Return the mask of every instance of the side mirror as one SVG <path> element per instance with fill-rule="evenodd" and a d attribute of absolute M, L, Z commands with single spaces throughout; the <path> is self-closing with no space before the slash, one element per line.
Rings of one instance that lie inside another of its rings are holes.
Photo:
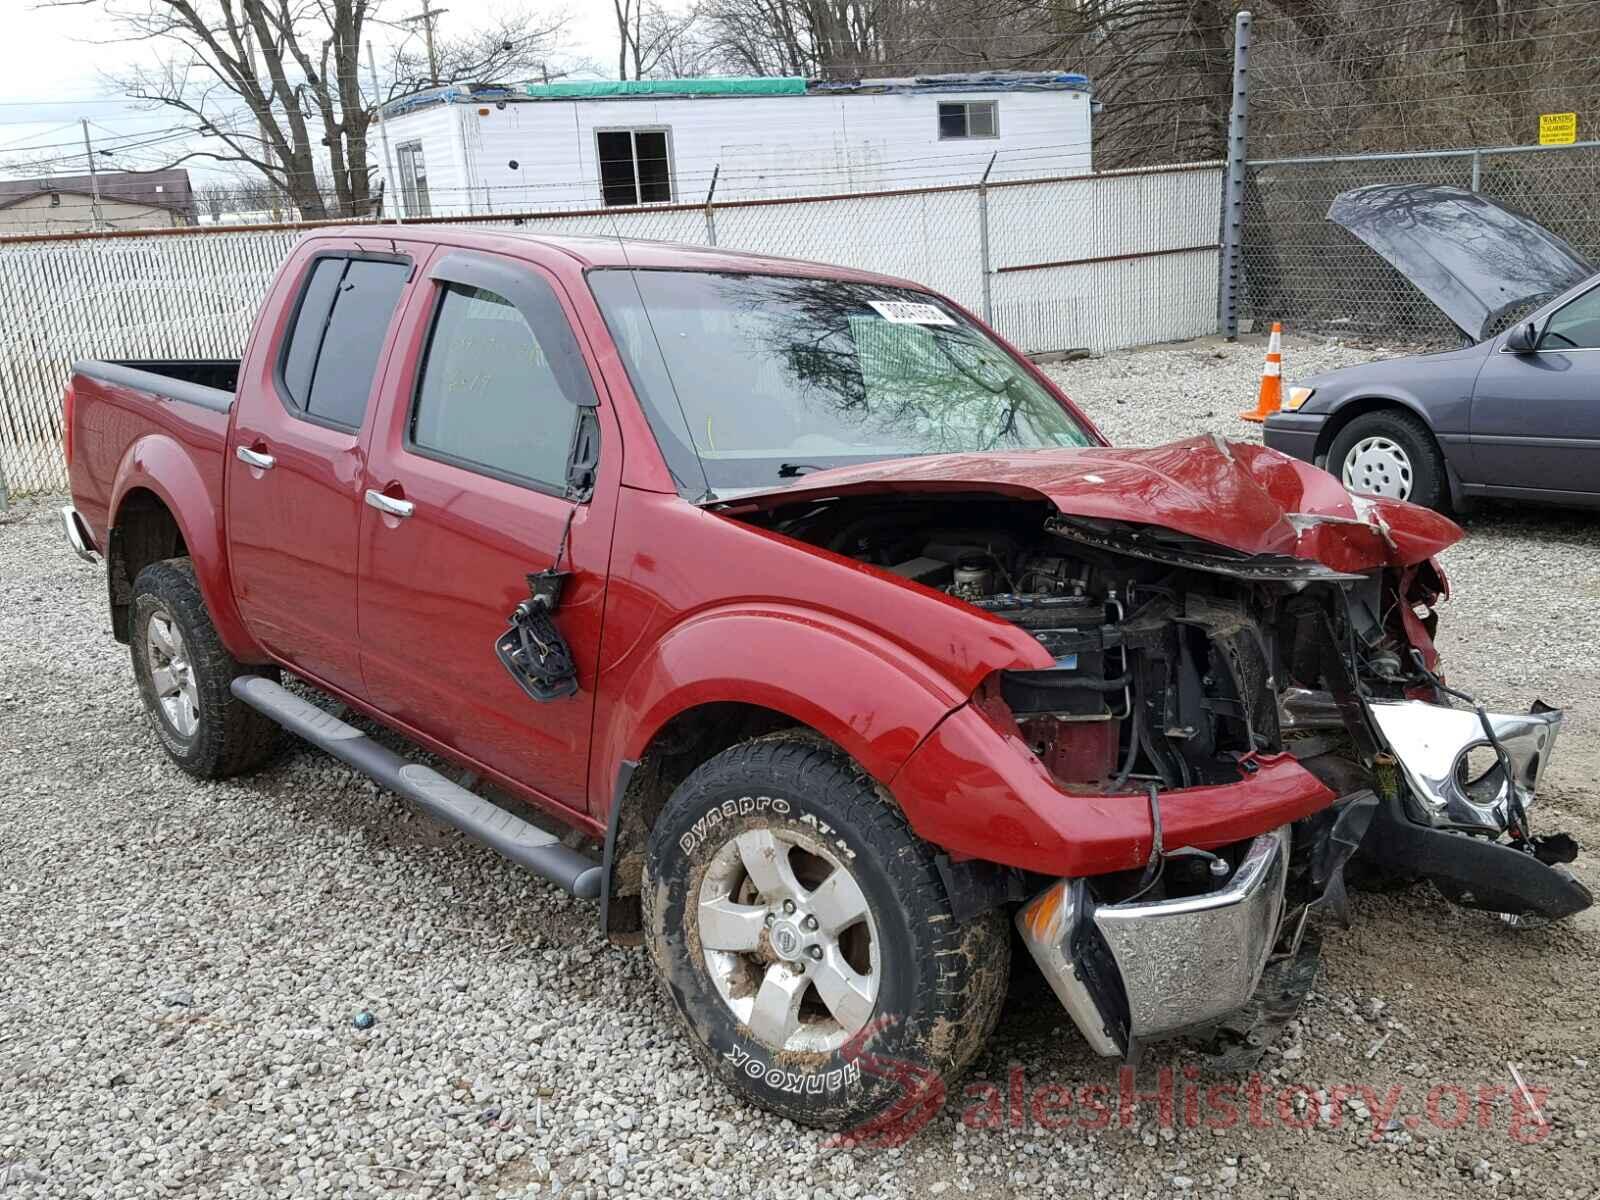
<path fill-rule="evenodd" d="M 1528 354 L 1536 351 L 1539 340 L 1539 331 L 1535 322 L 1527 321 L 1514 326 L 1507 335 L 1505 346 L 1508 350 L 1517 354 Z"/>

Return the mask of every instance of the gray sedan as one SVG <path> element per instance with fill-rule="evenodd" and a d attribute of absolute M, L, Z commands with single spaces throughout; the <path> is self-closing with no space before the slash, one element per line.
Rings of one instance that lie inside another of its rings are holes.
<path fill-rule="evenodd" d="M 1460 349 L 1364 364 L 1299 380 L 1287 392 L 1283 410 L 1265 422 L 1266 445 L 1325 467 L 1352 490 L 1446 509 L 1475 497 L 1515 498 L 1600 507 L 1600 275 L 1565 242 L 1524 216 L 1461 189 L 1415 185 L 1379 185 L 1340 195 L 1328 216 L 1376 249 L 1451 318 L 1473 344 Z"/>

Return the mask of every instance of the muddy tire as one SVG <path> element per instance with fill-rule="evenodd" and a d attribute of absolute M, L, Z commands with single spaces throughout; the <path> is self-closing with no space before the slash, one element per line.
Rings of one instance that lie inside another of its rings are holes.
<path fill-rule="evenodd" d="M 141 570 L 134 583 L 130 648 L 136 681 L 160 742 L 177 765 L 196 778 L 217 779 L 245 773 L 265 763 L 278 748 L 281 728 L 231 695 L 231 680 L 246 674 L 276 673 L 274 669 L 248 667 L 235 660 L 222 645 L 203 602 L 189 558 L 176 558 L 152 563 Z"/>
<path fill-rule="evenodd" d="M 1004 1001 L 1010 954 L 1009 924 L 1001 911 L 957 925 L 937 868 L 934 848 L 915 836 L 892 801 L 841 752 L 812 740 L 775 736 L 742 743 L 705 762 L 678 787 L 655 823 L 649 842 L 642 899 L 645 934 L 659 973 L 703 1064 L 738 1094 L 770 1112 L 868 1140 L 897 1143 L 925 1123 L 988 1039 Z"/>
<path fill-rule="evenodd" d="M 1337 434 L 1329 449 L 1326 469 L 1352 491 L 1404 500 L 1441 511 L 1449 504 L 1445 463 L 1432 433 L 1422 420 L 1408 412 L 1385 408 L 1356 417 Z"/>

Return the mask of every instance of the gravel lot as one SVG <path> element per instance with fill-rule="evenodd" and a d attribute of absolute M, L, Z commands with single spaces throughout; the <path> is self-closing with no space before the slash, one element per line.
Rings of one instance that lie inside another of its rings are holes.
<path fill-rule="evenodd" d="M 1328 935 L 1316 996 L 1264 1065 L 1259 1121 L 1242 1095 L 1232 1128 L 1202 1096 L 1192 1119 L 1183 1052 L 1154 1051 L 1137 1084 L 1153 1093 L 1159 1067 L 1177 1068 L 1176 1111 L 1164 1121 L 1153 1098 L 1106 1123 L 1083 1105 L 1063 1112 L 1043 1086 L 1119 1088 L 1117 1069 L 1090 1055 L 1043 986 L 1021 977 L 989 1052 L 931 1125 L 901 1149 L 845 1149 L 738 1103 L 697 1069 L 639 951 L 610 949 L 597 935 L 593 911 L 404 810 L 393 798 L 303 745 L 258 777 L 225 785 L 199 785 L 167 764 L 139 707 L 124 649 L 110 639 L 100 573 L 75 559 L 57 536 L 50 505 L 38 500 L 0 516 L 0 1196 L 794 1196 L 1050 1195 L 1163 1196 L 1461 1195 L 1600 1196 L 1600 920 L 1592 910 L 1564 926 L 1517 933 L 1423 892 L 1355 897 L 1355 927 Z M 1495 508 L 1471 519 L 1469 539 L 1445 558 L 1457 593 L 1444 610 L 1441 644 L 1454 679 L 1506 706 L 1542 697 L 1574 706 L 1537 818 L 1599 846 L 1600 538 L 1592 515 Z M 1261 347 L 1192 343 L 1065 365 L 1059 376 L 1119 442 L 1157 442 L 1203 430 L 1252 436 L 1232 415 L 1252 400 Z M 1293 339 L 1285 352 L 1290 376 L 1378 353 Z M 1512 1062 L 1539 1102 L 1537 1120 L 1513 1084 Z M 1600 885 L 1592 856 L 1577 867 L 1592 888 Z M 377 1019 L 364 1033 L 351 1023 L 364 1010 Z"/>

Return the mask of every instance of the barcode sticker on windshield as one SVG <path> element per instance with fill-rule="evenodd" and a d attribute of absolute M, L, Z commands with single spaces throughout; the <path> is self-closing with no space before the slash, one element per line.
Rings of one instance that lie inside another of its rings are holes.
<path fill-rule="evenodd" d="M 957 323 L 934 304 L 913 302 L 868 300 L 869 305 L 890 322 L 908 324 L 953 326 Z"/>

